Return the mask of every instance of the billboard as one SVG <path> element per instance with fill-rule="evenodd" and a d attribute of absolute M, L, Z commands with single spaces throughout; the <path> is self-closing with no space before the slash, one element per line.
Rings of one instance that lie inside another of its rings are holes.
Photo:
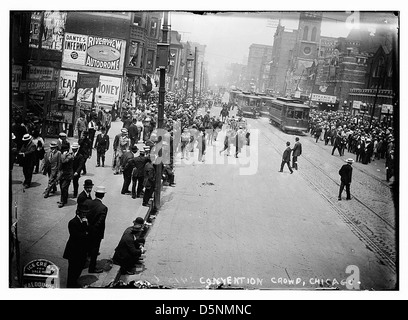
<path fill-rule="evenodd" d="M 100 75 L 99 85 L 96 90 L 95 101 L 100 104 L 112 105 L 114 103 L 119 100 L 120 96 L 121 88 L 121 78 L 116 77 L 106 76 Z M 58 100 L 72 101 L 74 100 L 75 92 L 76 85 L 78 80 L 78 71 L 61 70 L 58 91 Z M 92 103 L 92 88 L 78 88 L 78 94 L 77 101 L 87 102 Z"/>
<path fill-rule="evenodd" d="M 337 98 L 334 94 L 334 86 L 319 85 L 315 85 L 313 89 L 312 97 L 312 101 L 319 102 L 329 103 L 334 104 L 336 103 Z"/>
<path fill-rule="evenodd" d="M 41 46 L 42 49 L 59 51 L 60 52 L 62 51 L 62 47 L 64 36 L 65 26 L 67 13 L 58 11 L 36 11 L 31 14 L 30 33 L 30 37 L 29 46 L 32 48 L 37 48 L 37 49 Z M 43 26 L 42 36 L 40 31 Z"/>
<path fill-rule="evenodd" d="M 71 69 L 115 75 L 122 75 L 126 48 L 126 41 L 112 38 L 66 33 L 64 39 L 62 63 L 62 67 Z"/>

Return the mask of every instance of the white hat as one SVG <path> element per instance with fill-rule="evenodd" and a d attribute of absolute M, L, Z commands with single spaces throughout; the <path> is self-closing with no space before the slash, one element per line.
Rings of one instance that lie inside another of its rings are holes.
<path fill-rule="evenodd" d="M 32 136 L 29 134 L 25 134 L 22 139 L 22 141 L 28 141 L 32 139 Z"/>
<path fill-rule="evenodd" d="M 350 158 L 345 161 L 348 163 L 354 163 L 354 160 Z"/>
<path fill-rule="evenodd" d="M 72 145 L 72 149 L 78 149 L 79 148 L 79 144 L 76 142 L 75 141 Z"/>
<path fill-rule="evenodd" d="M 101 193 L 105 194 L 106 192 L 106 188 L 103 186 L 98 186 L 97 188 L 96 186 L 95 193 Z"/>

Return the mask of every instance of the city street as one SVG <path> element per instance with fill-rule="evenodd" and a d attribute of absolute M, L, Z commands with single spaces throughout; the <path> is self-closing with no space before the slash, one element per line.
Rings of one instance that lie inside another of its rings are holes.
<path fill-rule="evenodd" d="M 331 149 L 315 143 L 309 136 L 302 137 L 304 155 L 299 158 L 299 170 L 292 175 L 285 169 L 283 174 L 278 172 L 286 140 L 294 142 L 295 136 L 285 134 L 269 124 L 267 119 L 248 119 L 253 135 L 259 129 L 259 160 L 257 172 L 253 175 L 240 175 L 240 168 L 246 166 L 235 162 L 234 157 L 218 156 L 225 131 L 220 135 L 214 147 L 209 146 L 205 164 L 180 165 L 176 170 L 177 188 L 166 190 L 163 196 L 164 204 L 148 237 L 146 247 L 148 251 L 144 265 L 135 276 L 123 276 L 121 281 L 142 280 L 175 288 L 205 288 L 209 283 L 222 283 L 236 287 L 263 289 L 272 288 L 309 289 L 323 287 L 335 287 L 344 291 L 347 286 L 340 284 L 351 275 L 345 273 L 349 265 L 358 267 L 360 274 L 361 290 L 381 290 L 395 288 L 395 221 L 392 199 L 382 173 L 377 171 L 376 163 L 369 166 L 355 165 L 352 193 L 353 201 L 338 202 L 338 170 L 345 163 L 339 157 L 331 156 Z M 243 164 L 246 159 L 244 152 L 240 156 Z M 216 159 L 213 163 L 225 164 L 209 164 L 209 159 Z M 216 116 L 220 113 L 217 109 L 212 111 Z"/>

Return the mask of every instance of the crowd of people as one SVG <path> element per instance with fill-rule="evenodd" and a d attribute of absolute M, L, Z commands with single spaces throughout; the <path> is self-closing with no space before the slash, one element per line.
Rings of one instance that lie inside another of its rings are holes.
<path fill-rule="evenodd" d="M 332 112 L 312 110 L 310 114 L 309 129 L 310 134 L 315 138 L 316 142 L 322 141 L 326 144 L 332 147 L 331 152 L 334 156 L 337 149 L 339 156 L 344 156 L 345 149 L 356 156 L 355 162 L 367 165 L 373 161 L 382 159 L 386 159 L 386 180 L 389 181 L 394 175 L 394 165 L 395 141 L 394 130 L 389 125 L 385 118 L 382 122 L 374 121 L 371 123 L 360 116 L 353 116 L 349 114 L 341 112 Z"/>

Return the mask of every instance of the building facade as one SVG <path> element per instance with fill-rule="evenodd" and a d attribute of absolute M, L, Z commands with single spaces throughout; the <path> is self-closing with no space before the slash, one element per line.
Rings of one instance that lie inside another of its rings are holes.
<path fill-rule="evenodd" d="M 256 44 L 252 44 L 249 49 L 249 53 L 246 74 L 246 90 L 257 92 L 263 92 L 267 89 L 269 84 L 270 70 L 270 63 L 272 60 L 272 46 Z"/>

